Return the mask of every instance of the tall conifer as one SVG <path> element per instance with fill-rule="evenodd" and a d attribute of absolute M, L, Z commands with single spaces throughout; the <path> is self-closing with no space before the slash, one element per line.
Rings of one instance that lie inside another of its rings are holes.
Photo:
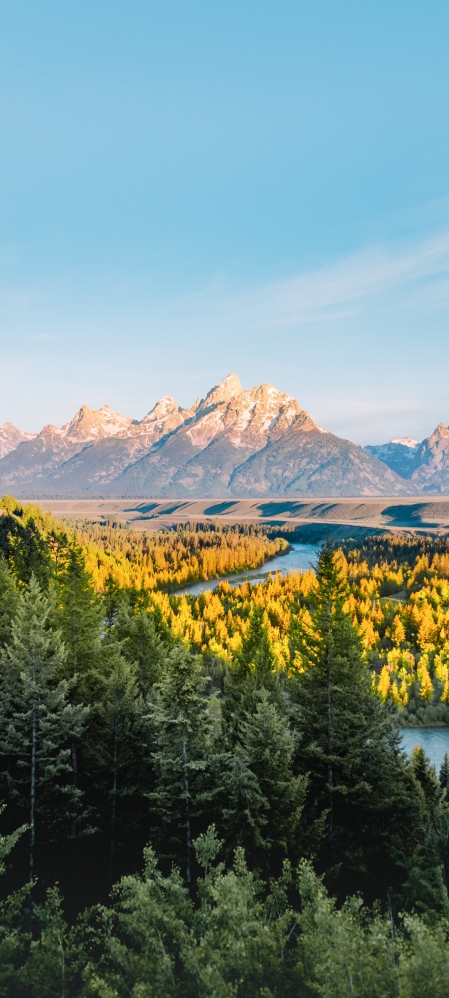
<path fill-rule="evenodd" d="M 122 607 L 118 615 L 114 630 L 118 640 L 122 642 L 122 651 L 128 661 L 136 664 L 137 670 L 137 679 L 142 696 L 147 697 L 154 684 L 160 679 L 164 661 L 167 653 L 167 648 L 156 629 L 153 613 L 149 613 L 146 609 L 140 609 L 137 613 L 133 613 L 129 607 Z"/>
<path fill-rule="evenodd" d="M 444 756 L 443 762 L 440 769 L 439 778 L 440 784 L 442 788 L 446 790 L 447 796 L 449 800 L 449 756 L 447 751 Z"/>
<path fill-rule="evenodd" d="M 297 738 L 286 718 L 270 698 L 267 690 L 261 689 L 259 693 L 257 708 L 246 716 L 240 723 L 237 753 L 242 753 L 251 772 L 256 777 L 265 808 L 265 822 L 263 830 L 264 850 L 259 852 L 259 861 L 273 873 L 280 870 L 282 862 L 287 856 L 299 858 L 300 822 L 306 792 L 307 776 L 294 774 L 294 760 L 297 747 Z M 252 849 L 249 854 L 250 863 L 256 858 Z"/>
<path fill-rule="evenodd" d="M 164 854 L 180 862 L 189 884 L 192 876 L 192 836 L 203 829 L 198 824 L 205 805 L 201 798 L 202 777 L 210 761 L 219 717 L 219 705 L 215 695 L 207 695 L 208 684 L 200 660 L 179 644 L 170 651 L 161 681 L 156 684 L 150 708 L 150 718 L 155 741 L 154 763 L 156 774 L 156 788 L 149 795 L 152 806 L 160 821 L 161 843 Z"/>
<path fill-rule="evenodd" d="M 101 603 L 93 587 L 91 577 L 86 569 L 84 555 L 80 547 L 73 543 L 68 550 L 64 565 L 58 572 L 58 613 L 56 622 L 61 632 L 66 649 L 66 657 L 65 666 L 68 679 L 77 673 L 81 689 L 84 678 L 93 667 L 100 645 L 100 636 L 103 616 Z"/>
<path fill-rule="evenodd" d="M 251 615 L 249 629 L 243 640 L 241 650 L 235 657 L 226 675 L 224 710 L 231 742 L 237 737 L 240 722 L 248 712 L 256 709 L 259 702 L 258 694 L 260 690 L 267 690 L 272 699 L 278 700 L 280 694 L 279 679 L 276 660 L 269 640 L 267 628 L 264 623 L 264 608 L 256 606 Z"/>
<path fill-rule="evenodd" d="M 12 622 L 18 608 L 19 598 L 19 594 L 13 576 L 5 559 L 0 556 L 0 647 L 2 647 L 9 638 L 11 633 Z"/>
<path fill-rule="evenodd" d="M 309 787 L 306 800 L 305 818 L 310 830 L 309 848 L 317 857 L 321 868 L 332 871 L 343 891 L 362 889 L 373 898 L 404 883 L 409 853 L 419 841 L 419 796 L 413 774 L 401 754 L 393 714 L 372 692 L 368 667 L 363 655 L 359 635 L 344 605 L 348 592 L 345 578 L 338 566 L 332 549 L 329 545 L 321 553 L 317 570 L 317 584 L 310 601 L 310 625 L 298 627 L 294 661 L 296 666 L 289 684 L 290 693 L 298 708 L 300 741 L 297 759 L 300 772 L 309 773 Z"/>
<path fill-rule="evenodd" d="M 80 737 L 85 722 L 87 708 L 69 703 L 70 682 L 64 680 L 57 682 L 57 677 L 64 665 L 66 654 L 59 632 L 48 629 L 51 602 L 33 578 L 22 596 L 12 627 L 11 641 L 4 648 L 1 657 L 2 675 L 0 685 L 0 751 L 3 793 L 10 806 L 10 815 L 12 822 L 27 821 L 29 825 L 29 880 L 33 880 L 35 873 L 36 845 L 50 842 L 58 835 L 70 834 L 81 813 L 81 794 L 71 779 L 70 744 L 73 737 Z"/>

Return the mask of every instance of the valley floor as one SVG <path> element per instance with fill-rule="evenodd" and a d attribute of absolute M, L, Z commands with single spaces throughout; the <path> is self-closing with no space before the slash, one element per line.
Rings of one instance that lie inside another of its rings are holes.
<path fill-rule="evenodd" d="M 76 500 L 38 500 L 43 509 L 60 518 L 95 520 L 113 519 L 125 522 L 135 529 L 147 531 L 189 522 L 225 522 L 229 524 L 248 522 L 271 523 L 297 529 L 308 541 L 318 533 L 322 536 L 330 534 L 337 539 L 347 534 L 347 528 L 351 528 L 351 533 L 371 533 L 377 530 L 420 530 L 446 533 L 449 529 L 449 496 L 431 498 L 427 497 L 393 498 L 288 500 L 278 499 L 213 500 L 209 499 L 179 500 Z"/>

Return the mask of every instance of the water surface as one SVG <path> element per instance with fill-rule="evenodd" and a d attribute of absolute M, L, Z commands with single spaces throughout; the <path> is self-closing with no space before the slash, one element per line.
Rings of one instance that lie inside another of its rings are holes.
<path fill-rule="evenodd" d="M 449 727 L 430 728 L 418 727 L 416 728 L 406 728 L 402 730 L 401 735 L 402 744 L 407 754 L 411 755 L 415 746 L 417 745 L 424 750 L 431 762 L 435 767 L 438 775 L 446 751 L 449 755 Z"/>
<path fill-rule="evenodd" d="M 252 569 L 241 573 L 199 582 L 176 590 L 176 595 L 188 594 L 197 595 L 201 592 L 215 589 L 221 582 L 226 581 L 233 587 L 240 586 L 247 578 L 253 583 L 265 581 L 269 574 L 279 572 L 283 577 L 291 572 L 304 571 L 309 569 L 316 563 L 319 546 L 309 544 L 293 543 L 290 550 L 287 554 L 277 556 L 258 568 Z"/>

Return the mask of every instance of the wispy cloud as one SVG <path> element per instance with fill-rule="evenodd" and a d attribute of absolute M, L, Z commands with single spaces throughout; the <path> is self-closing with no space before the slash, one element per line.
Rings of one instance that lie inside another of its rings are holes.
<path fill-rule="evenodd" d="M 219 280 L 196 294 L 187 296 L 175 304 L 175 310 L 181 309 L 185 318 L 200 320 L 206 316 L 216 322 L 237 322 L 247 328 L 273 329 L 327 323 L 356 315 L 369 303 L 386 296 L 403 299 L 409 304 L 412 298 L 422 304 L 445 305 L 449 297 L 449 232 L 436 237 L 423 240 L 410 247 L 393 249 L 386 247 L 371 248 L 350 255 L 337 262 L 312 271 L 305 271 L 292 278 L 267 283 L 236 293 Z"/>

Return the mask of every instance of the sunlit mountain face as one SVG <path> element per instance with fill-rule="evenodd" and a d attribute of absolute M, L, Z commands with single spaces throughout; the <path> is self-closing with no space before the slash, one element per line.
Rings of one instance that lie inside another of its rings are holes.
<path fill-rule="evenodd" d="M 82 406 L 70 422 L 59 428 L 48 424 L 36 435 L 22 432 L 6 422 L 0 429 L 0 490 L 22 497 L 178 497 L 380 496 L 411 495 L 422 491 L 440 493 L 449 487 L 449 430 L 441 423 L 429 439 L 420 442 L 407 438 L 395 439 L 386 445 L 361 447 L 321 429 L 295 399 L 268 383 L 245 390 L 233 372 L 189 408 L 183 410 L 171 396 L 163 396 L 141 421 L 120 415 L 106 405 L 97 410 Z"/>

